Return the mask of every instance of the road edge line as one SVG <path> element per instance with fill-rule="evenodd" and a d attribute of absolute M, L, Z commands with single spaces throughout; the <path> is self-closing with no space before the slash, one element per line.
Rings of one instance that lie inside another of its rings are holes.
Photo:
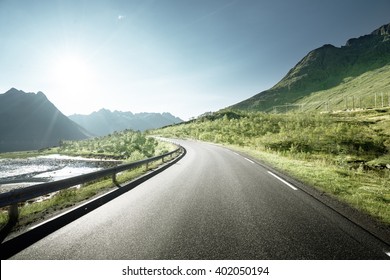
<path fill-rule="evenodd" d="M 271 175 L 275 178 L 282 182 L 289 187 L 295 191 L 299 189 L 297 188 L 288 182 L 278 176 L 270 171 L 267 170 L 267 173 Z"/>

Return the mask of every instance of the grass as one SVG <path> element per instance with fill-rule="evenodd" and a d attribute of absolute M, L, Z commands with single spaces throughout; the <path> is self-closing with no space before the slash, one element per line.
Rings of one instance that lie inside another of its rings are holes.
<path fill-rule="evenodd" d="M 10 152 L 0 153 L 0 159 L 9 159 L 24 158 L 40 156 L 45 155 L 55 154 L 59 153 L 59 148 L 57 147 L 52 147 L 54 148 L 49 148 L 40 150 L 24 151 Z"/>

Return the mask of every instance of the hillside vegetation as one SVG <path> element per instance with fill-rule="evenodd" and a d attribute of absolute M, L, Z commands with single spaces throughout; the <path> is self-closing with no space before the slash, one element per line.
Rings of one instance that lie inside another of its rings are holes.
<path fill-rule="evenodd" d="M 346 78 L 338 85 L 329 89 L 315 92 L 299 100 L 298 104 L 303 106 L 289 107 L 288 110 L 303 111 L 311 111 L 316 110 L 321 111 L 350 110 L 366 108 L 371 108 L 390 107 L 390 64 L 380 68 L 366 72 L 356 77 L 352 77 Z M 279 107 L 276 111 L 283 111 L 283 107 Z"/>
<path fill-rule="evenodd" d="M 115 132 L 106 136 L 92 138 L 80 141 L 61 141 L 60 146 L 55 150 L 59 153 L 68 155 L 85 156 L 101 157 L 105 158 L 118 159 L 129 161 L 135 161 L 153 156 L 157 154 L 163 154 L 167 150 L 158 150 L 159 142 L 153 138 L 147 136 L 143 133 L 131 130 L 123 130 L 125 131 Z"/>
<path fill-rule="evenodd" d="M 379 110 L 369 110 L 350 113 L 346 112 L 322 114 L 305 113 L 295 114 L 269 114 L 258 112 L 227 110 L 205 115 L 187 123 L 168 127 L 153 132 L 166 137 L 190 138 L 233 146 L 265 161 L 277 168 L 283 170 L 292 176 L 327 193 L 340 199 L 390 225 L 390 210 L 388 206 L 390 201 L 390 108 Z"/>
<path fill-rule="evenodd" d="M 389 82 L 390 66 L 390 23 L 372 32 L 371 34 L 348 40 L 345 46 L 337 47 L 327 44 L 310 52 L 289 71 L 283 79 L 270 89 L 257 94 L 250 98 L 232 106 L 232 109 L 263 111 L 281 110 L 286 111 L 301 109 L 308 111 L 318 110 L 326 111 L 330 106 L 330 110 L 352 108 L 367 108 L 380 107 L 382 100 L 381 93 L 385 95 L 387 107 L 389 103 L 390 86 Z M 377 103 L 375 107 L 375 94 L 377 94 Z"/>

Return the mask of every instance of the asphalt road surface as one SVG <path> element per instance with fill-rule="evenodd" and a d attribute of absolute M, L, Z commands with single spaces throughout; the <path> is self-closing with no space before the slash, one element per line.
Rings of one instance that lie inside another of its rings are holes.
<path fill-rule="evenodd" d="M 16 259 L 386 259 L 388 250 L 385 244 L 326 206 L 292 185 L 276 177 L 258 164 L 240 155 L 222 147 L 194 141 L 180 141 L 187 151 L 186 156 L 171 167 L 126 193 L 54 232 L 12 257 Z"/>

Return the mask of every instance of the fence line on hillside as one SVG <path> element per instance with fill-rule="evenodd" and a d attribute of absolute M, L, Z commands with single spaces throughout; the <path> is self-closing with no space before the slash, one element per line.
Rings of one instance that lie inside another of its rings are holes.
<path fill-rule="evenodd" d="M 347 95 L 337 98 L 330 98 L 326 101 L 313 102 L 299 103 L 294 104 L 290 103 L 287 103 L 283 105 L 273 106 L 272 112 L 275 113 L 301 112 L 308 111 L 315 111 L 328 112 L 342 110 L 374 109 L 378 109 L 386 107 L 390 107 L 390 92 L 381 92 L 373 94 L 360 96 L 352 95 Z"/>

